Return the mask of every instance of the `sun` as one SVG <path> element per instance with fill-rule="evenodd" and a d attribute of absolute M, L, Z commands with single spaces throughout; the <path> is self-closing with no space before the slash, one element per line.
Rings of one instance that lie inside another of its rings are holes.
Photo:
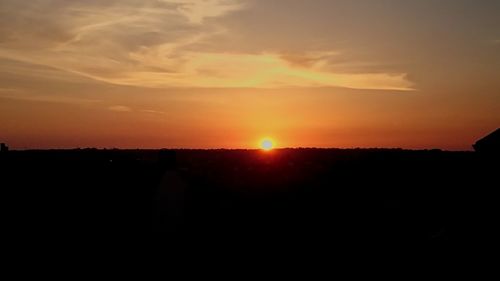
<path fill-rule="evenodd" d="M 260 143 L 260 146 L 262 150 L 269 151 L 273 149 L 274 147 L 274 143 L 271 139 L 267 138 L 263 139 L 262 139 Z"/>

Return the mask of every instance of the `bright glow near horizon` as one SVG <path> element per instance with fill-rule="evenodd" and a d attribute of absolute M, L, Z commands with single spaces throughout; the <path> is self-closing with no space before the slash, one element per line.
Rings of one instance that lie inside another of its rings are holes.
<path fill-rule="evenodd" d="M 274 142 L 271 139 L 267 138 L 265 139 L 263 139 L 260 144 L 261 149 L 266 150 L 264 151 L 269 151 L 273 149 L 275 145 L 274 146 Z"/>

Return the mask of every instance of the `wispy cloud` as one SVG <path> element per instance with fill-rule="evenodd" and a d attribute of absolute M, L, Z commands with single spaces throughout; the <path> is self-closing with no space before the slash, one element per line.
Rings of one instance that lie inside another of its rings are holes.
<path fill-rule="evenodd" d="M 50 95 L 46 95 L 20 94 L 20 91 L 4 91 L 0 90 L 0 98 L 4 98 L 8 99 L 17 100 L 37 102 L 61 103 L 66 104 L 76 104 L 80 105 L 85 104 L 93 104 L 101 102 L 101 100 L 95 99 L 87 99 L 83 98 L 62 96 Z"/>
<path fill-rule="evenodd" d="M 205 18 L 216 17 L 244 8 L 244 4 L 240 1 L 230 0 L 206 0 L 202 1 L 198 0 L 159 0 L 162 2 L 174 4 L 178 5 L 176 9 L 192 23 L 201 24 Z"/>
<path fill-rule="evenodd" d="M 138 85 L 148 87 L 193 87 L 216 88 L 269 88 L 292 87 L 323 87 L 327 86 L 365 89 L 412 90 L 413 86 L 404 73 L 335 73 L 329 71 L 327 58 L 317 58 L 306 63 L 309 65 L 300 65 L 306 62 L 307 58 L 303 62 L 291 64 L 289 59 L 285 59 L 279 54 L 268 53 L 252 54 L 186 52 L 177 60 L 184 61 L 181 72 L 174 73 L 156 72 L 148 71 L 123 73 L 123 76 L 106 80 L 112 83 L 127 85 Z M 154 60 L 148 59 L 152 63 L 150 67 L 167 65 L 169 59 L 162 60 L 161 56 Z"/>
<path fill-rule="evenodd" d="M 145 113 L 154 114 L 158 114 L 163 115 L 167 113 L 162 111 L 152 110 L 147 109 L 145 110 L 141 110 L 141 112 Z"/>
<path fill-rule="evenodd" d="M 22 90 L 21 89 L 13 88 L 0 88 L 0 93 L 15 93 L 22 92 Z"/>
<path fill-rule="evenodd" d="M 332 71 L 330 57 L 343 55 L 335 51 L 317 52 L 304 51 L 304 55 L 293 55 L 276 52 L 211 51 L 205 47 L 215 43 L 215 36 L 230 32 L 227 28 L 206 19 L 216 19 L 245 8 L 247 2 L 223 0 L 125 0 L 117 2 L 85 1 L 41 1 L 30 2 L 6 0 L 0 15 L 5 17 L 0 28 L 0 58 L 41 65 L 112 84 L 162 88 L 175 87 L 233 88 L 238 87 L 268 88 L 287 87 L 323 87 L 327 86 L 368 89 L 412 90 L 413 86 L 404 73 L 356 72 Z"/>
<path fill-rule="evenodd" d="M 114 106 L 110 106 L 107 108 L 111 111 L 118 112 L 130 112 L 133 110 L 130 107 L 121 105 L 112 105 Z"/>

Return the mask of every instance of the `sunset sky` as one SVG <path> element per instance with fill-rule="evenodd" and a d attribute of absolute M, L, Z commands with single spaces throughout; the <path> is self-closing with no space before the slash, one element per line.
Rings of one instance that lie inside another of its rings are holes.
<path fill-rule="evenodd" d="M 389 147 L 470 150 L 474 141 L 500 126 L 500 0 L 310 0 L 43 0 L 0 0 L 0 140 L 15 149 L 36 148 L 110 147 L 124 148 L 255 148 L 263 137 L 271 138 L 278 147 Z"/>

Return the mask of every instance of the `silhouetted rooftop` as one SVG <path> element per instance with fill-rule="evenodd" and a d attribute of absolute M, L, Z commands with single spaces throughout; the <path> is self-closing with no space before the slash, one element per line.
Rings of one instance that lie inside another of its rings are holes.
<path fill-rule="evenodd" d="M 487 153 L 499 153 L 500 151 L 500 128 L 499 128 L 490 134 L 479 140 L 473 145 L 474 149 L 478 152 Z"/>

